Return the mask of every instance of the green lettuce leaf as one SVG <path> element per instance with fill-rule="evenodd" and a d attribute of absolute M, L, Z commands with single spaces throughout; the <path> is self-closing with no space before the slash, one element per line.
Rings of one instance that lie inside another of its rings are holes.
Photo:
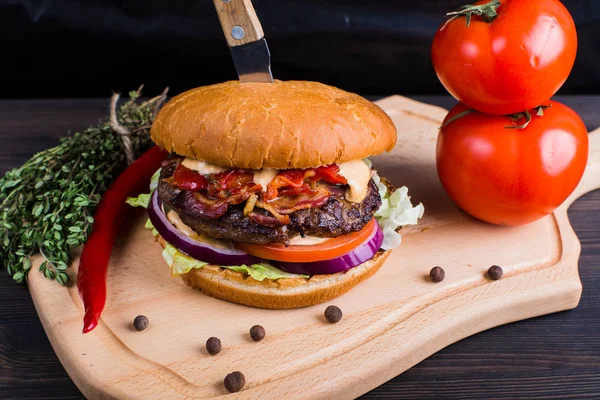
<path fill-rule="evenodd" d="M 153 175 L 151 179 L 150 186 L 150 191 L 152 192 L 158 187 L 158 183 L 161 171 L 161 168 L 159 168 Z"/>
<path fill-rule="evenodd" d="M 382 200 L 382 204 L 379 210 L 374 214 L 384 234 L 384 240 L 381 248 L 385 250 L 393 249 L 399 246 L 401 242 L 401 235 L 396 230 L 400 227 L 407 225 L 416 225 L 424 213 L 424 206 L 420 204 L 413 206 L 408 195 L 408 189 L 404 186 L 397 189 L 390 194 L 386 185 L 382 183 L 379 175 L 375 172 L 373 175 L 373 179 L 377 186 Z"/>
<path fill-rule="evenodd" d="M 162 256 L 171 269 L 171 275 L 179 275 L 184 274 L 194 269 L 199 269 L 209 264 L 208 263 L 194 259 L 182 253 L 173 246 L 166 242 L 165 241 L 166 245 L 162 253 Z"/>
<path fill-rule="evenodd" d="M 150 186 L 150 193 L 145 193 L 141 194 L 137 197 L 131 197 L 127 198 L 126 203 L 134 207 L 142 207 L 147 209 L 152 194 L 158 185 L 158 181 L 160 176 L 161 169 L 159 168 L 153 175 L 151 179 Z"/>
<path fill-rule="evenodd" d="M 134 207 L 142 207 L 147 209 L 150 201 L 151 193 L 145 193 L 143 194 L 142 194 L 137 197 L 131 197 L 127 198 L 126 203 Z"/>
<path fill-rule="evenodd" d="M 237 266 L 226 266 L 222 267 L 235 271 L 245 273 L 249 275 L 256 280 L 261 281 L 265 279 L 277 280 L 283 278 L 303 278 L 307 279 L 310 277 L 307 275 L 301 275 L 289 273 L 281 270 L 267 263 L 261 263 L 259 264 L 254 264 L 249 266 L 245 265 Z"/>
<path fill-rule="evenodd" d="M 151 230 L 152 233 L 154 237 L 156 237 L 160 234 L 159 233 L 155 228 L 152 223 L 150 219 L 147 219 L 146 223 L 145 224 L 145 228 Z"/>

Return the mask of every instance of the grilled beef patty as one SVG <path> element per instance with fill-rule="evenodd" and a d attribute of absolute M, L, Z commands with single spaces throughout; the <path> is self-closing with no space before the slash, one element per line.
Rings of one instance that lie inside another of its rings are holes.
<path fill-rule="evenodd" d="M 219 218 L 214 219 L 200 218 L 194 208 L 196 200 L 192 192 L 182 190 L 164 181 L 166 179 L 172 177 L 178 164 L 179 158 L 172 157 L 163 164 L 158 189 L 160 198 L 164 204 L 178 213 L 183 222 L 199 234 L 204 234 L 213 238 L 260 244 L 273 243 L 287 244 L 291 238 L 299 235 L 304 236 L 308 235 L 322 237 L 336 237 L 362 229 L 372 218 L 381 205 L 381 200 L 375 183 L 371 180 L 368 187 L 368 192 L 364 200 L 360 203 L 352 203 L 337 197 L 330 197 L 322 207 L 298 210 L 290 214 L 290 224 L 279 227 L 268 227 L 256 224 L 253 220 L 243 214 L 244 203 L 237 205 L 230 205 L 227 212 Z M 254 212 L 269 216 L 269 212 L 263 209 L 255 208 Z"/>

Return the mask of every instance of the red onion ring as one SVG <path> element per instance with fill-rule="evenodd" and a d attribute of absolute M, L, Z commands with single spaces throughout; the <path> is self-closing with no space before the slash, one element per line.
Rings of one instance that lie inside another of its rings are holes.
<path fill-rule="evenodd" d="M 349 252 L 339 257 L 328 260 L 302 263 L 273 261 L 269 261 L 272 265 L 291 273 L 309 275 L 332 274 L 346 271 L 363 263 L 371 259 L 379 250 L 383 242 L 383 232 L 377 223 L 376 228 L 373 233 L 366 241 Z"/>
<path fill-rule="evenodd" d="M 258 258 L 247 254 L 241 250 L 233 249 L 224 249 L 216 248 L 204 243 L 192 239 L 182 233 L 171 224 L 166 217 L 161 208 L 161 202 L 158 196 L 158 190 L 155 190 L 151 197 L 151 200 L 148 207 L 148 213 L 150 220 L 163 239 L 183 253 L 198 260 L 212 264 L 224 266 L 252 265 L 263 261 Z"/>

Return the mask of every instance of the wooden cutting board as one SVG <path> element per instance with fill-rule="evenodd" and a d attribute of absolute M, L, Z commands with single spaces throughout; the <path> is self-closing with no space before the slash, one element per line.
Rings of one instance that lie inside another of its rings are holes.
<path fill-rule="evenodd" d="M 396 185 L 408 185 L 414 202 L 424 202 L 426 213 L 420 225 L 403 229 L 403 242 L 377 274 L 333 302 L 344 311 L 343 321 L 334 325 L 324 322 L 323 311 L 327 304 L 293 310 L 259 310 L 214 299 L 186 287 L 179 278 L 171 278 L 161 255 L 161 248 L 143 226 L 146 217 L 142 211 L 132 212 L 111 260 L 108 279 L 108 301 L 100 325 L 90 334 L 82 335 L 82 306 L 75 286 L 65 289 L 35 273 L 29 274 L 31 293 L 44 328 L 61 362 L 80 390 L 89 398 L 173 399 L 188 398 L 306 399 L 354 398 L 380 385 L 453 342 L 498 325 L 577 307 L 582 289 L 577 268 L 580 244 L 568 221 L 566 211 L 572 201 L 586 192 L 600 187 L 600 133 L 591 134 L 591 155 L 588 168 L 578 189 L 553 215 L 527 226 L 510 228 L 498 227 L 476 221 L 458 210 L 444 194 L 435 172 L 435 149 L 437 130 L 447 111 L 394 95 L 377 103 L 390 115 L 398 127 L 399 141 L 393 152 L 373 158 L 376 168 Z M 231 395 L 223 388 L 223 376 L 238 369 L 246 376 L 245 390 Z M 224 350 L 217 356 L 208 356 L 203 345 L 209 336 L 220 337 Z M 248 336 L 250 326 L 261 323 L 268 333 L 263 342 L 253 343 Z M 446 280 L 436 285 L 427 280 L 428 271 L 437 264 L 446 270 Z M 137 314 L 147 315 L 151 324 L 143 333 L 134 331 L 131 323 Z M 491 264 L 503 266 L 505 277 L 493 283 L 484 276 Z M 78 263 L 69 271 L 74 278 Z"/>

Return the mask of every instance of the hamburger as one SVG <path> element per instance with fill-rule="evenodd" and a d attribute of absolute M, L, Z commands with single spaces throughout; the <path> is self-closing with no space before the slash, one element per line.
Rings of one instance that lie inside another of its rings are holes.
<path fill-rule="evenodd" d="M 151 130 L 152 141 L 170 153 L 153 180 L 150 193 L 130 200 L 130 204 L 141 204 L 148 207 L 148 226 L 164 249 L 162 254 L 173 275 L 180 276 L 187 285 L 213 297 L 253 307 L 280 309 L 308 306 L 327 301 L 346 292 L 375 273 L 401 240 L 397 230 L 403 225 L 416 223 L 423 213 L 423 205 L 412 206 L 405 187 L 396 190 L 374 170 L 368 157 L 392 150 L 396 142 L 396 127 L 384 111 L 364 98 L 324 84 L 302 81 L 276 81 L 272 83 L 243 83 L 232 81 L 189 90 L 171 99 L 158 113 Z"/>

